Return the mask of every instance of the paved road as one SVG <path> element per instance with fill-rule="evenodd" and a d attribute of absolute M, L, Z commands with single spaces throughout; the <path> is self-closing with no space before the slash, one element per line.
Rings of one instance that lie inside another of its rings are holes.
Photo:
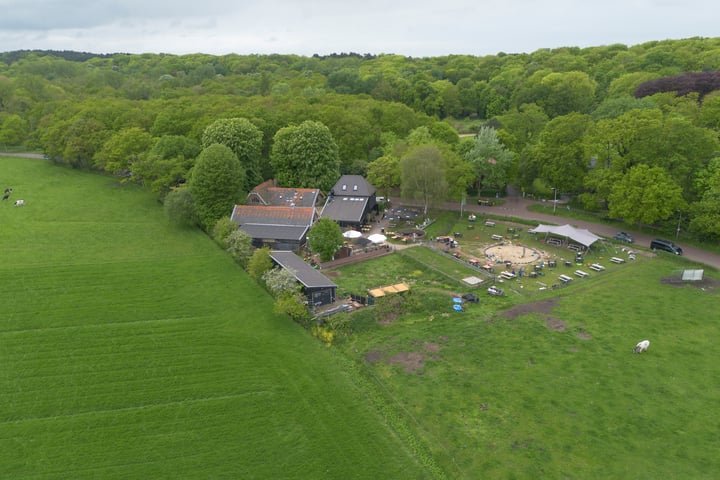
<path fill-rule="evenodd" d="M 533 220 L 547 224 L 570 224 L 579 228 L 584 228 L 598 235 L 611 238 L 619 231 L 615 227 L 578 220 L 565 218 L 558 215 L 537 213 L 527 210 L 529 206 L 538 202 L 516 197 L 507 197 L 503 205 L 499 206 L 485 207 L 472 204 L 463 205 L 463 212 L 472 212 L 476 214 L 491 214 Z M 688 245 L 683 245 L 681 241 L 676 242 L 683 248 L 683 254 L 686 258 L 720 269 L 720 255 Z M 654 236 L 633 231 L 627 230 L 634 238 L 635 244 L 649 246 L 651 240 Z M 444 208 L 449 210 L 460 211 L 460 203 L 445 203 Z M 398 198 L 389 199 L 393 205 L 412 205 L 412 202 L 404 201 Z"/>

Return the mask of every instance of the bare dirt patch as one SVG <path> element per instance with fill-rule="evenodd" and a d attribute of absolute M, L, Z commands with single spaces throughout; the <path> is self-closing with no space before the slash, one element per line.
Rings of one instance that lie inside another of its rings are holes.
<path fill-rule="evenodd" d="M 365 360 L 370 363 L 374 364 L 382 360 L 383 356 L 382 352 L 379 350 L 370 350 L 365 356 Z"/>
<path fill-rule="evenodd" d="M 413 373 L 423 368 L 425 356 L 418 352 L 404 352 L 395 355 L 389 359 L 389 364 L 394 365 L 400 365 L 405 373 Z"/>
<path fill-rule="evenodd" d="M 720 281 L 706 276 L 702 280 L 694 281 L 683 281 L 681 275 L 675 275 L 661 278 L 660 283 L 670 285 L 677 287 L 685 287 L 687 286 L 701 289 L 707 291 L 712 291 L 716 293 L 720 292 Z"/>
<path fill-rule="evenodd" d="M 577 337 L 581 339 L 591 339 L 592 337 L 592 335 L 582 330 L 577 333 Z"/>
<path fill-rule="evenodd" d="M 334 278 L 339 277 L 341 276 L 341 272 L 336 270 L 327 270 L 329 271 L 324 271 L 323 274 L 324 275 L 329 278 Z"/>
<path fill-rule="evenodd" d="M 378 324 L 379 323 L 386 326 L 391 324 L 395 322 L 397 319 L 399 315 L 397 313 L 389 312 L 391 313 L 386 313 L 382 318 L 378 320 Z"/>
<path fill-rule="evenodd" d="M 550 329 L 561 332 L 565 331 L 567 326 L 565 322 L 558 318 L 548 316 L 545 320 L 546 326 Z"/>
<path fill-rule="evenodd" d="M 439 344 L 433 343 L 426 343 L 424 346 L 425 351 L 430 352 L 434 352 L 432 353 L 438 352 L 441 350 L 441 346 Z"/>
<path fill-rule="evenodd" d="M 516 318 L 522 315 L 534 313 L 545 314 L 550 314 L 558 302 L 558 298 L 553 298 L 519 305 L 512 307 L 500 313 L 500 315 L 511 320 Z"/>

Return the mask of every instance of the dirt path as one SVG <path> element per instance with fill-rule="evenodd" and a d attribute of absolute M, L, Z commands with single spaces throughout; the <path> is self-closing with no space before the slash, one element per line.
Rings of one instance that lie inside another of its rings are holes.
<path fill-rule="evenodd" d="M 568 223 L 579 228 L 587 229 L 596 234 L 606 237 L 612 238 L 618 230 L 616 227 L 578 220 L 565 218 L 559 215 L 543 214 L 530 211 L 527 207 L 538 203 L 537 201 L 524 199 L 518 196 L 506 198 L 504 204 L 500 206 L 485 207 L 471 204 L 467 204 L 462 207 L 463 212 L 474 213 L 480 216 L 484 214 L 491 214 L 537 221 L 541 223 L 561 225 Z M 677 242 L 683 247 L 683 255 L 687 258 L 720 270 L 720 255 L 688 245 L 683 245 L 681 240 Z M 634 238 L 636 245 L 649 246 L 650 242 L 654 236 L 633 231 L 627 230 Z M 443 207 L 448 210 L 460 211 L 461 207 L 459 203 L 448 202 Z M 412 202 L 403 201 L 399 198 L 391 198 L 392 205 L 413 205 Z M 557 208 L 565 208 L 561 206 Z"/>

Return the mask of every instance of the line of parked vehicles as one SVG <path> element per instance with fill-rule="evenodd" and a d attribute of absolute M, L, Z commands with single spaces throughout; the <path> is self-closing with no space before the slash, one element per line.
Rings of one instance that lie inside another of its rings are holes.
<path fill-rule="evenodd" d="M 655 251 L 660 250 L 675 254 L 676 255 L 682 255 L 682 248 L 670 240 L 656 238 L 651 241 L 650 246 L 651 250 Z M 620 231 L 614 237 L 615 240 L 627 243 L 633 243 L 634 241 L 633 237 L 626 232 Z"/>

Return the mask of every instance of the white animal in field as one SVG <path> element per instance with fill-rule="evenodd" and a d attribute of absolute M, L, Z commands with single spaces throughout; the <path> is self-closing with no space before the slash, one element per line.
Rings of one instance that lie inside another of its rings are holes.
<path fill-rule="evenodd" d="M 22 200 L 17 200 L 14 202 L 14 206 L 23 206 L 25 204 L 24 200 L 20 199 Z"/>
<path fill-rule="evenodd" d="M 648 349 L 650 344 L 649 340 L 643 340 L 636 345 L 633 350 L 633 353 L 639 353 L 646 352 Z"/>

